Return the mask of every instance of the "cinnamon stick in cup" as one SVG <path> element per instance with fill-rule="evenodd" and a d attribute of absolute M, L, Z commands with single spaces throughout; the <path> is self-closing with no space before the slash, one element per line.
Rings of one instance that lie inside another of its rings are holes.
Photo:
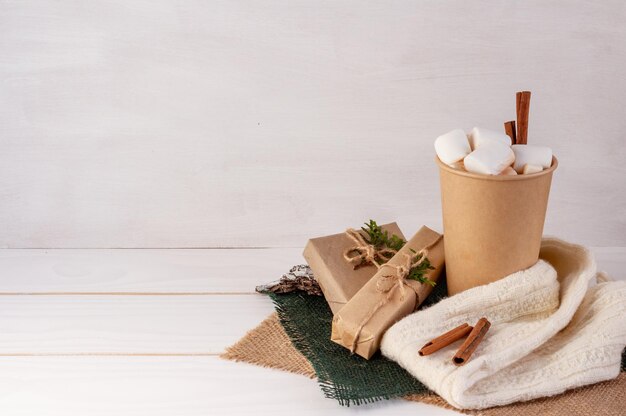
<path fill-rule="evenodd" d="M 468 325 L 469 324 L 465 323 L 451 330 L 432 340 L 423 346 L 417 353 L 421 356 L 429 355 L 447 346 L 464 337 L 472 331 L 473 327 Z"/>
<path fill-rule="evenodd" d="M 482 340 L 489 329 L 491 324 L 485 317 L 479 319 L 467 338 L 452 359 L 453 363 L 458 366 L 463 365 L 467 362 Z"/>
<path fill-rule="evenodd" d="M 504 123 L 505 132 L 511 139 L 512 145 L 517 144 L 516 135 L 516 122 L 514 121 L 509 121 Z"/>
<path fill-rule="evenodd" d="M 529 115 L 529 108 L 531 95 L 531 91 L 524 91 L 516 93 L 517 121 L 517 129 L 516 144 L 527 144 L 528 125 Z"/>

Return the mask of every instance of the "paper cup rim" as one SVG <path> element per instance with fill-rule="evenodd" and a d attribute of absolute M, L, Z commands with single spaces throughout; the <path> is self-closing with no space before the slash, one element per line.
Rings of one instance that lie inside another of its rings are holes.
<path fill-rule="evenodd" d="M 492 175 L 478 174 L 459 170 L 451 167 L 443 162 L 436 156 L 435 158 L 440 169 L 459 176 L 463 176 L 476 179 L 492 181 L 512 181 L 529 180 L 544 175 L 551 174 L 558 166 L 558 160 L 554 155 L 552 158 L 552 163 L 550 167 L 539 172 L 531 174 L 505 175 Z"/>

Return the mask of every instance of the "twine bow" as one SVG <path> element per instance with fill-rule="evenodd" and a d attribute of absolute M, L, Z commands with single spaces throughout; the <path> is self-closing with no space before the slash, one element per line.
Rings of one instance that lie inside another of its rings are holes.
<path fill-rule="evenodd" d="M 345 260 L 352 264 L 355 269 L 359 267 L 360 265 L 369 263 L 373 264 L 379 269 L 381 266 L 376 259 L 381 259 L 387 261 L 391 259 L 397 252 L 396 250 L 385 248 L 378 249 L 374 246 L 366 241 L 363 235 L 355 229 L 349 228 L 351 229 L 346 230 L 346 235 L 353 241 L 355 245 L 345 250 L 343 255 Z M 352 255 L 353 253 L 357 253 L 357 255 Z"/>
<path fill-rule="evenodd" d="M 435 245 L 442 238 L 441 234 L 435 241 L 428 245 L 418 252 L 407 253 L 403 253 L 404 258 L 404 262 L 399 264 L 392 264 L 386 263 L 378 267 L 380 268 L 387 267 L 392 269 L 392 273 L 387 275 L 382 275 L 378 278 L 376 286 L 377 291 L 386 294 L 370 311 L 359 324 L 355 333 L 350 349 L 351 353 L 354 353 L 361 332 L 364 327 L 378 311 L 381 308 L 390 302 L 396 289 L 400 288 L 400 299 L 403 301 L 406 293 L 405 285 L 414 290 L 416 297 L 416 305 L 420 304 L 418 291 L 407 283 L 407 278 L 412 268 L 417 267 L 427 259 L 428 253 L 428 249 Z M 389 285 L 390 280 L 393 282 Z"/>

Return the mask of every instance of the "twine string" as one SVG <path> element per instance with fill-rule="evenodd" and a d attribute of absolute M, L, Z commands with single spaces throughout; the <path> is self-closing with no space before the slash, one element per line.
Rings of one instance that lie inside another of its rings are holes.
<path fill-rule="evenodd" d="M 344 251 L 343 258 L 356 268 L 362 264 L 371 263 L 380 269 L 381 265 L 376 259 L 381 259 L 385 262 L 391 259 L 398 251 L 388 248 L 377 249 L 374 245 L 368 243 L 360 232 L 352 228 L 348 228 L 345 233 L 354 242 L 354 246 L 350 247 Z M 353 255 L 353 253 L 357 253 L 357 255 Z"/>
<path fill-rule="evenodd" d="M 407 286 L 415 292 L 416 298 L 416 305 L 420 304 L 418 290 L 407 283 L 407 278 L 412 268 L 416 267 L 423 263 L 427 258 L 429 249 L 439 242 L 443 236 L 439 235 L 437 239 L 422 249 L 418 252 L 408 253 L 403 253 L 404 258 L 404 262 L 399 264 L 390 264 L 386 263 L 378 267 L 380 268 L 387 267 L 392 269 L 392 273 L 387 275 L 382 275 L 378 278 L 376 288 L 378 292 L 385 293 L 385 295 L 368 313 L 362 320 L 357 327 L 350 349 L 351 353 L 354 353 L 361 333 L 364 327 L 380 309 L 390 302 L 396 290 L 400 288 L 400 299 L 404 301 Z M 385 283 L 390 279 L 394 280 L 392 285 L 386 287 Z"/>

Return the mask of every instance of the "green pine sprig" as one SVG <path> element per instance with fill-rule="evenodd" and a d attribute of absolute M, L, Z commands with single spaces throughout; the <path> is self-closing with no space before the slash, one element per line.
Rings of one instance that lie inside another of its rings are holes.
<path fill-rule="evenodd" d="M 388 231 L 383 229 L 374 220 L 370 219 L 368 223 L 364 223 L 365 226 L 361 228 L 366 234 L 365 240 L 379 250 L 385 248 L 387 248 L 398 251 L 407 243 L 404 239 L 394 234 L 390 235 Z M 410 271 L 407 279 L 415 280 L 424 284 L 435 286 L 437 283 L 425 277 L 426 272 L 434 269 L 427 257 L 421 263 L 420 261 L 423 254 L 413 259 L 412 263 L 416 265 Z M 381 263 L 386 263 L 389 259 L 381 258 L 376 259 Z M 416 254 L 415 250 L 411 249 L 414 254 Z"/>
<path fill-rule="evenodd" d="M 387 248 L 398 251 L 403 247 L 406 241 L 400 237 L 394 234 L 390 235 L 388 231 L 383 229 L 375 221 L 370 219 L 368 223 L 364 223 L 365 227 L 360 228 L 367 234 L 366 241 L 377 249 Z"/>
<path fill-rule="evenodd" d="M 373 246 L 378 250 L 382 250 L 386 248 L 398 251 L 403 247 L 406 241 L 400 237 L 394 234 L 390 235 L 388 231 L 384 229 L 376 223 L 376 221 L 370 219 L 361 229 L 366 234 L 364 238 L 367 243 Z M 380 265 L 385 263 L 391 258 L 377 254 L 376 256 L 376 260 Z M 364 259 L 361 263 L 355 266 L 355 270 L 370 263 Z"/>
<path fill-rule="evenodd" d="M 424 276 L 429 270 L 434 270 L 428 258 L 424 258 L 424 260 L 420 262 L 424 254 L 421 254 L 413 259 L 413 264 L 416 264 L 416 266 L 411 268 L 407 279 L 415 280 L 420 282 L 424 284 L 428 284 L 434 287 L 437 283 L 429 279 Z M 412 253 L 416 253 L 415 250 L 411 249 Z"/>

